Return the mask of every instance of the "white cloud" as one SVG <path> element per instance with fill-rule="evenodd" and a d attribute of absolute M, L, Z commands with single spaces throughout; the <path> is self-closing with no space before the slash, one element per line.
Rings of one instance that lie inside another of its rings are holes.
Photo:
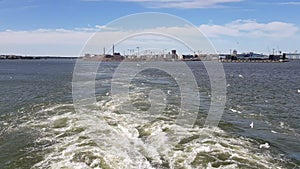
<path fill-rule="evenodd" d="M 159 27 L 140 30 L 117 30 L 109 27 L 101 26 L 94 26 L 96 27 L 80 28 L 75 28 L 74 30 L 58 29 L 40 29 L 29 31 L 21 31 L 7 30 L 0 33 L 1 40 L 0 43 L 0 54 L 16 54 L 39 55 L 61 55 L 78 56 L 85 45 L 83 53 L 101 53 L 104 46 L 108 51 L 110 47 L 120 39 L 122 44 L 122 49 L 118 48 L 121 52 L 122 51 L 139 46 L 144 49 L 149 48 L 177 48 L 177 46 L 185 46 L 178 41 L 185 39 L 184 40 L 189 43 L 196 44 L 199 48 L 207 46 L 207 50 L 213 51 L 209 46 L 210 44 L 205 37 L 201 35 L 200 31 L 194 28 L 186 26 L 180 27 Z M 104 31 L 97 32 L 100 29 Z M 139 35 L 140 31 L 145 32 L 140 34 Z M 122 40 L 121 37 L 126 38 Z M 86 42 L 90 42 L 87 45 Z"/>
<path fill-rule="evenodd" d="M 299 49 L 298 42 L 300 38 L 299 33 L 299 28 L 292 23 L 280 22 L 275 21 L 266 23 L 259 23 L 255 20 L 236 20 L 229 23 L 222 25 L 218 25 L 206 24 L 200 25 L 199 29 L 210 38 L 213 43 L 218 51 L 228 53 L 230 49 L 236 49 L 240 52 L 248 52 L 253 51 L 255 52 L 269 54 L 269 48 L 278 48 L 285 52 L 289 52 L 294 51 Z"/>
<path fill-rule="evenodd" d="M 87 40 L 92 34 L 93 33 L 83 31 L 79 31 L 62 29 L 36 29 L 38 30 L 28 31 L 18 31 L 8 30 L 1 32 L 0 31 L 0 35 L 1 39 L 0 44 L 51 44 L 55 44 L 59 45 L 69 43 L 67 44 L 72 44 Z"/>
<path fill-rule="evenodd" d="M 239 37 L 240 36 L 253 37 L 257 38 L 258 37 L 267 37 L 278 38 L 291 37 L 297 34 L 299 28 L 294 25 L 294 24 L 282 22 L 259 23 L 254 20 L 237 20 L 230 23 L 223 25 L 206 25 L 204 24 L 200 26 L 200 30 L 208 36 L 210 37 L 227 36 Z"/>
<path fill-rule="evenodd" d="M 214 50 L 210 43 L 205 36 L 203 36 L 199 30 L 194 27 L 188 26 L 183 26 L 181 27 L 159 27 L 140 30 L 131 30 L 133 29 L 127 30 L 117 31 L 116 29 L 106 28 L 106 31 L 97 32 L 86 47 L 83 52 L 86 53 L 95 53 L 104 47 L 107 49 L 111 48 L 113 43 L 120 42 L 117 46 L 118 50 L 123 51 L 127 51 L 127 49 L 134 48 L 138 46 L 144 49 L 149 48 L 153 48 L 170 49 L 174 48 L 180 50 L 191 51 L 187 46 L 192 47 L 196 50 L 200 50 L 211 54 Z"/>
<path fill-rule="evenodd" d="M 195 51 L 211 52 L 210 43 L 198 30 L 188 26 L 176 27 L 159 27 L 142 30 L 147 33 L 131 37 L 132 34 L 137 33 L 133 30 L 118 30 L 103 26 L 94 26 L 96 27 L 76 28 L 72 30 L 60 29 L 40 29 L 29 31 L 20 31 L 8 30 L 0 32 L 1 41 L 0 42 L 0 54 L 16 54 L 39 55 L 57 55 L 78 56 L 88 40 L 92 36 L 91 46 L 84 49 L 83 53 L 88 52 L 102 53 L 103 46 L 108 51 L 112 44 L 117 42 L 112 39 L 118 39 L 121 37 L 125 37 L 117 49 L 120 52 L 139 46 L 143 49 L 152 48 L 160 48 L 169 49 L 174 48 L 179 49 L 182 45 L 175 39 L 183 40 L 191 44 L 196 44 L 193 46 Z M 290 23 L 280 22 L 259 23 L 254 20 L 237 20 L 223 25 L 208 25 L 204 24 L 199 26 L 199 30 L 210 38 L 215 46 L 217 51 L 226 51 L 234 48 L 245 51 L 250 50 L 257 50 L 262 51 L 267 50 L 268 46 L 275 46 L 285 47 L 286 50 L 296 51 L 299 38 L 298 29 L 296 26 Z M 174 39 L 169 37 L 163 35 L 173 35 Z M 100 29 L 104 31 L 93 34 Z M 289 40 L 280 40 L 283 38 L 289 38 Z M 152 37 L 151 33 L 154 33 Z"/>
<path fill-rule="evenodd" d="M 77 56 L 81 49 L 84 44 L 92 34 L 91 32 L 80 31 L 60 29 L 54 29 L 56 30 L 48 29 L 38 29 L 31 31 L 19 31 L 7 30 L 0 33 L 1 40 L 0 43 L 0 54 L 5 54 L 40 55 L 56 55 L 73 56 Z"/>
<path fill-rule="evenodd" d="M 188 9 L 195 8 L 205 8 L 220 7 L 226 3 L 239 2 L 244 1 L 242 0 L 116 0 L 114 1 L 127 2 L 131 2 L 142 3 L 149 7 L 154 8 L 190 8 Z M 81 0 L 84 1 L 89 2 L 100 1 L 104 1 L 102 0 Z"/>
<path fill-rule="evenodd" d="M 281 2 L 277 4 L 284 5 L 300 5 L 300 1 L 290 1 L 288 2 Z"/>

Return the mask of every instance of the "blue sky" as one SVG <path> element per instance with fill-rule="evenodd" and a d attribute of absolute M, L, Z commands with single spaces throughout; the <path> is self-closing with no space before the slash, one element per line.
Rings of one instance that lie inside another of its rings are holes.
<path fill-rule="evenodd" d="M 2 40 L 0 43 L 0 54 L 52 55 L 77 55 L 80 51 L 85 43 L 92 34 L 95 28 L 105 25 L 114 20 L 127 15 L 144 12 L 158 12 L 167 13 L 181 17 L 192 23 L 202 31 L 213 43 L 217 51 L 222 52 L 229 52 L 229 49 L 236 49 L 241 52 L 255 51 L 260 52 L 267 53 L 274 48 L 287 52 L 300 51 L 300 19 L 299 15 L 300 1 L 270 0 L 255 1 L 251 0 L 188 0 L 186 1 L 174 0 L 67 0 L 0 0 L 0 37 Z"/>

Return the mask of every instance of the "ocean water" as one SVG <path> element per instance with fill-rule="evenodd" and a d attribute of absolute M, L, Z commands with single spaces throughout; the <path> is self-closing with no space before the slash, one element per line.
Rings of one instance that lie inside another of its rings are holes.
<path fill-rule="evenodd" d="M 200 106 L 194 126 L 188 127 L 177 125 L 175 121 L 180 111 L 180 87 L 175 78 L 160 70 L 150 69 L 138 73 L 129 84 L 117 84 L 129 86 L 129 99 L 123 99 L 128 96 L 121 93 L 116 95 L 117 101 L 112 99 L 111 86 L 113 74 L 121 63 L 115 62 L 100 63 L 95 82 L 82 81 L 82 83 L 90 83 L 95 84 L 95 93 L 96 103 L 80 107 L 75 110 L 72 97 L 72 82 L 75 60 L 1 60 L 0 67 L 0 168 L 81 168 L 190 168 L 300 168 L 300 128 L 299 124 L 300 116 L 300 91 L 300 61 L 291 61 L 287 63 L 224 63 L 227 83 L 227 95 L 226 106 L 221 120 L 217 128 L 203 128 L 204 123 L 207 116 L 211 100 L 210 81 L 204 66 L 201 62 L 186 62 L 196 78 L 200 95 Z M 146 113 L 151 107 L 151 99 L 158 100 L 155 105 L 161 112 L 156 114 Z M 93 72 L 83 72 L 82 77 L 88 76 Z M 135 109 L 126 109 L 131 104 Z M 188 106 L 195 106 L 191 100 Z M 86 67 L 94 63 L 86 62 Z M 270 147 L 263 147 L 267 143 Z M 150 92 L 160 90 L 158 93 Z M 254 127 L 250 127 L 253 121 Z"/>

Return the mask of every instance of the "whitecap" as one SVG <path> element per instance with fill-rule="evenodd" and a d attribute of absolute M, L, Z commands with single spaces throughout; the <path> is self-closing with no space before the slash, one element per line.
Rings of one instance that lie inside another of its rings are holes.
<path fill-rule="evenodd" d="M 243 112 L 230 108 L 232 109 L 228 109 L 234 113 L 237 113 L 241 114 Z"/>
<path fill-rule="evenodd" d="M 253 128 L 254 128 L 254 124 L 253 120 L 250 124 L 250 127 Z"/>
<path fill-rule="evenodd" d="M 259 147 L 260 149 L 265 148 L 267 149 L 271 147 L 270 146 L 269 143 L 266 142 L 265 144 L 261 144 Z"/>

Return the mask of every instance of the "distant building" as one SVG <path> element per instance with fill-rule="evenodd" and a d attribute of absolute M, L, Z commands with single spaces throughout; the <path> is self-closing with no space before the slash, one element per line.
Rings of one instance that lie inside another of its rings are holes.
<path fill-rule="evenodd" d="M 178 59 L 178 54 L 177 56 L 176 50 L 173 50 L 171 51 L 172 55 L 172 59 Z"/>
<path fill-rule="evenodd" d="M 269 55 L 269 60 L 278 61 L 281 59 L 282 55 Z"/>
<path fill-rule="evenodd" d="M 194 57 L 194 55 L 182 55 L 182 57 L 184 60 L 193 59 Z"/>
<path fill-rule="evenodd" d="M 273 59 L 277 60 L 277 58 L 276 57 L 272 57 L 270 58 L 269 56 L 262 54 L 255 53 L 253 52 L 238 54 L 237 50 L 232 50 L 234 51 L 230 54 L 219 54 L 219 59 L 222 60 L 250 60 L 248 61 L 255 60 L 269 60 Z M 281 59 L 280 57 L 278 60 Z"/>
<path fill-rule="evenodd" d="M 238 53 L 237 54 L 237 50 L 233 50 L 232 56 L 237 57 Z"/>
<path fill-rule="evenodd" d="M 87 54 L 84 55 L 84 57 L 92 57 L 92 55 L 87 53 Z"/>
<path fill-rule="evenodd" d="M 285 58 L 293 60 L 294 59 L 298 59 L 296 60 L 300 59 L 300 53 L 283 53 L 283 55 Z"/>

